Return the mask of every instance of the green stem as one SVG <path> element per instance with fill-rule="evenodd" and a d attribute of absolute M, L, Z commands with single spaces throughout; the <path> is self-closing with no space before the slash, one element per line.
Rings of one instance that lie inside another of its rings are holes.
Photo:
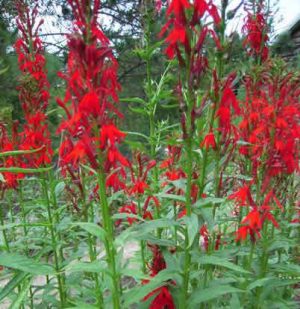
<path fill-rule="evenodd" d="M 21 208 L 22 219 L 24 235 L 26 239 L 25 241 L 26 255 L 28 256 L 30 255 L 30 251 L 28 247 L 28 242 L 27 235 L 28 237 L 28 232 L 26 224 L 27 224 L 26 212 L 24 203 L 23 190 L 22 183 L 20 180 L 19 185 L 19 200 Z M 29 289 L 30 299 L 30 308 L 34 308 L 33 299 L 33 292 L 32 287 L 31 285 Z"/>
<path fill-rule="evenodd" d="M 53 206 L 55 223 L 57 224 L 60 222 L 60 218 L 59 211 L 58 213 L 59 208 L 55 191 L 55 177 L 52 170 L 48 173 L 49 178 L 50 192 L 51 198 L 51 202 Z M 60 232 L 56 230 L 56 233 L 59 244 L 58 253 L 58 264 L 62 266 L 64 262 L 64 258 L 62 242 L 63 238 Z M 62 288 L 63 286 L 64 301 L 67 297 L 67 293 L 66 278 L 64 273 L 62 273 L 61 276 Z"/>
<path fill-rule="evenodd" d="M 145 275 L 146 271 L 146 267 L 145 252 L 145 241 L 141 240 L 140 242 L 141 252 L 142 269 L 142 270 Z M 138 197 L 138 206 L 139 216 L 142 217 L 142 209 L 141 204 L 140 197 Z"/>
<path fill-rule="evenodd" d="M 103 294 L 99 280 L 99 278 L 97 274 L 93 274 L 90 276 L 94 279 L 95 283 L 95 293 L 97 301 L 97 305 L 99 308 L 103 308 L 104 306 Z M 88 205 L 86 201 L 86 193 L 85 176 L 83 172 L 82 171 L 81 176 L 83 192 L 83 210 L 84 220 L 89 223 L 89 216 L 88 209 L 89 209 Z M 91 262 L 95 261 L 97 257 L 96 252 L 96 240 L 89 232 L 88 235 L 88 243 L 89 257 Z M 93 216 L 90 217 L 93 219 Z"/>
<path fill-rule="evenodd" d="M 63 309 L 65 301 L 64 296 L 64 290 L 62 278 L 60 272 L 59 260 L 57 251 L 56 234 L 55 224 L 56 224 L 55 220 L 53 220 L 53 218 L 51 210 L 51 205 L 48 193 L 48 187 L 45 179 L 46 178 L 42 179 L 42 184 L 44 195 L 46 202 L 48 219 L 49 223 L 49 226 L 51 237 L 52 246 L 53 250 L 55 267 L 57 280 L 61 306 Z"/>
<path fill-rule="evenodd" d="M 187 216 L 190 217 L 192 212 L 191 209 L 192 204 L 191 203 L 191 198 L 192 176 L 192 167 L 193 163 L 192 152 L 192 141 L 190 136 L 185 141 L 185 145 L 187 157 L 186 173 L 187 175 L 186 192 L 185 196 L 186 204 L 185 202 L 186 212 Z M 187 226 L 185 226 L 185 244 L 184 242 L 185 250 L 184 248 L 185 254 L 184 266 L 183 283 L 183 295 L 181 301 L 180 308 L 186 308 L 186 302 L 188 298 L 188 293 L 190 277 L 191 257 L 189 242 L 189 238 Z"/>
<path fill-rule="evenodd" d="M 113 308 L 116 309 L 122 308 L 120 306 L 121 287 L 120 289 L 120 277 L 117 271 L 116 266 L 116 262 L 115 257 L 116 253 L 114 245 L 114 235 L 113 222 L 111 216 L 107 197 L 105 187 L 106 189 L 105 180 L 105 175 L 102 166 L 102 161 L 103 163 L 102 157 L 100 152 L 99 156 L 100 166 L 98 170 L 98 180 L 101 209 L 103 220 L 103 225 L 105 230 L 107 234 L 107 238 L 105 241 L 105 246 L 107 258 L 108 265 L 110 269 L 112 278 L 113 286 L 112 292 Z"/>
<path fill-rule="evenodd" d="M 2 231 L 4 243 L 5 249 L 8 253 L 10 250 L 8 238 L 6 232 L 6 231 L 4 228 Z M 2 209 L 4 208 L 0 207 L 0 222 L 1 226 L 4 226 L 5 222 L 4 221 L 4 215 L 2 211 Z"/>

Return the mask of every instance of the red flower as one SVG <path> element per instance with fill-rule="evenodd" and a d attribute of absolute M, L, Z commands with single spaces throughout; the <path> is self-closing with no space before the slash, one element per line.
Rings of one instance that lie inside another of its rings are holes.
<path fill-rule="evenodd" d="M 185 0 L 171 0 L 171 1 L 168 7 L 167 12 L 166 11 L 167 16 L 173 13 L 176 17 L 182 17 L 184 14 L 184 10 L 190 8 L 191 5 L 190 5 L 189 1 Z"/>
<path fill-rule="evenodd" d="M 141 153 L 137 153 L 136 156 L 137 165 L 136 169 L 131 165 L 130 164 L 132 186 L 129 190 L 129 194 L 143 194 L 148 187 L 149 189 L 149 187 L 146 182 L 148 174 L 149 171 L 156 165 L 156 161 L 154 160 L 149 160 L 146 156 L 142 156 Z"/>
<path fill-rule="evenodd" d="M 106 124 L 102 126 L 100 134 L 100 145 L 101 149 L 104 149 L 106 147 L 111 147 L 115 146 L 115 143 L 120 142 L 126 135 L 126 134 L 117 129 L 115 125 L 111 123 L 112 124 Z"/>
<path fill-rule="evenodd" d="M 242 241 L 246 240 L 247 236 L 250 232 L 250 227 L 248 226 L 241 226 L 236 233 L 236 241 L 238 241 L 242 240 Z"/>
<path fill-rule="evenodd" d="M 150 187 L 143 181 L 137 181 L 133 184 L 135 185 L 129 190 L 130 194 L 136 194 L 136 193 L 140 194 L 144 194 L 145 190 Z"/>
<path fill-rule="evenodd" d="M 149 298 L 157 293 L 158 293 L 153 300 L 150 305 L 149 309 L 175 309 L 175 307 L 172 296 L 167 286 L 163 286 L 156 289 L 146 296 L 144 299 L 145 300 L 149 299 Z"/>
<path fill-rule="evenodd" d="M 210 147 L 211 148 L 214 150 L 216 149 L 216 143 L 214 134 L 211 130 L 204 138 L 200 145 L 200 147 L 205 147 L 207 151 Z"/>
<path fill-rule="evenodd" d="M 235 192 L 228 196 L 228 199 L 232 199 L 236 201 L 237 202 L 239 206 L 245 206 L 249 205 L 253 206 L 254 204 L 249 187 L 249 186 L 245 184 L 244 186 L 238 189 L 239 190 Z"/>
<path fill-rule="evenodd" d="M 260 213 L 257 209 L 254 209 L 242 220 L 242 224 L 248 223 L 248 226 L 253 230 L 260 230 L 262 227 L 262 222 Z"/>
<path fill-rule="evenodd" d="M 132 203 L 131 204 L 125 205 L 120 208 L 119 207 L 119 212 L 121 213 L 125 213 L 130 214 L 137 215 L 137 209 L 136 204 Z M 127 217 L 127 220 L 130 225 L 137 221 L 137 219 L 132 217 Z"/>
<path fill-rule="evenodd" d="M 202 226 L 199 231 L 200 234 L 202 239 L 199 239 L 203 242 L 201 243 L 202 245 L 204 250 L 206 251 L 208 250 L 209 242 L 209 233 L 206 225 L 205 224 L 203 225 Z"/>

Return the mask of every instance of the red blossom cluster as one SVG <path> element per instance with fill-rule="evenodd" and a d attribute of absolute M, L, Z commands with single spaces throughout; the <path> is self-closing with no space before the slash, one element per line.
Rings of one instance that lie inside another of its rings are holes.
<path fill-rule="evenodd" d="M 242 119 L 239 125 L 239 129 L 240 139 L 246 143 L 239 148 L 240 153 L 248 158 L 252 160 L 252 176 L 257 179 L 258 168 L 263 168 L 265 181 L 263 187 L 265 188 L 269 185 L 271 178 L 277 176 L 285 174 L 291 174 L 299 169 L 299 147 L 300 129 L 299 122 L 300 118 L 299 97 L 300 93 L 299 82 L 299 77 L 292 74 L 283 75 L 272 75 L 268 73 L 273 69 L 268 66 L 262 74 L 262 78 L 257 81 L 250 77 L 245 78 L 246 100 L 241 103 Z"/>
<path fill-rule="evenodd" d="M 238 231 L 237 240 L 244 240 L 248 234 L 254 242 L 255 236 L 259 237 L 264 221 L 268 220 L 272 222 L 275 227 L 280 227 L 271 213 L 272 208 L 269 203 L 272 201 L 283 211 L 281 204 L 277 197 L 280 192 L 276 188 L 282 181 L 286 177 L 299 170 L 299 149 L 300 129 L 299 122 L 300 118 L 299 97 L 300 93 L 299 82 L 299 76 L 292 74 L 272 74 L 274 68 L 270 65 L 266 65 L 260 73 L 260 78 L 249 76 L 245 77 L 245 82 L 246 96 L 245 101 L 240 103 L 241 113 L 242 118 L 238 127 L 238 132 L 239 138 L 243 143 L 239 148 L 239 152 L 246 161 L 251 163 L 246 170 L 251 173 L 252 181 L 250 184 L 245 184 L 233 194 L 228 197 L 235 200 L 239 207 L 250 206 L 251 210 L 242 221 L 242 226 Z M 260 196 L 262 203 L 258 201 L 255 203 L 252 197 L 251 188 L 251 184 L 256 184 L 256 196 Z"/>
<path fill-rule="evenodd" d="M 265 221 L 269 221 L 277 228 L 279 228 L 279 225 L 274 216 L 271 212 L 271 210 L 276 210 L 272 206 L 276 205 L 282 212 L 285 211 L 283 207 L 272 190 L 267 193 L 263 202 L 260 206 L 254 200 L 251 193 L 251 184 L 245 184 L 245 185 L 229 196 L 228 198 L 234 200 L 238 207 L 250 207 L 249 213 L 242 219 L 241 224 L 239 228 L 236 233 L 236 241 L 243 240 L 247 239 L 247 235 L 250 235 L 251 242 L 255 242 L 257 238 L 261 238 L 261 231 L 265 222 Z"/>
<path fill-rule="evenodd" d="M 194 90 L 198 88 L 202 77 L 208 70 L 209 66 L 207 54 L 203 49 L 206 38 L 210 35 L 215 43 L 217 50 L 222 50 L 222 48 L 219 37 L 215 29 L 220 28 L 221 20 L 217 7 L 213 3 L 213 1 L 199 0 L 191 2 L 187 0 L 171 0 L 167 8 L 166 15 L 166 23 L 160 32 L 160 36 L 167 34 L 165 41 L 167 46 L 165 52 L 168 58 L 172 59 L 176 57 L 181 67 L 188 70 L 187 80 L 186 81 L 190 90 Z M 179 100 L 179 105 L 181 112 L 181 121 L 183 136 L 184 139 L 192 135 L 195 129 L 195 120 L 200 117 L 206 103 L 206 96 L 198 107 L 196 97 L 190 98 L 193 102 L 193 108 L 188 111 L 187 102 L 183 99 L 182 86 L 181 80 L 179 80 L 176 90 L 176 94 Z M 206 15 L 211 16 L 215 30 L 207 23 L 203 24 L 201 19 Z M 191 117 L 191 123 L 186 122 Z M 190 115 L 185 115 L 189 111 Z"/>
<path fill-rule="evenodd" d="M 159 201 L 157 197 L 151 194 L 150 188 L 148 184 L 148 174 L 150 170 L 154 168 L 156 164 L 156 160 L 150 160 L 147 156 L 143 155 L 139 152 L 137 152 L 134 157 L 134 160 L 130 164 L 130 180 L 131 184 L 123 187 L 127 200 L 126 204 L 119 208 L 119 213 L 125 213 L 135 215 L 140 215 L 144 219 L 153 220 L 153 212 L 150 208 L 150 202 L 152 202 L 156 208 L 160 207 Z M 129 225 L 137 221 L 135 218 L 129 217 L 127 219 Z M 142 200 L 144 194 L 147 193 L 145 200 Z M 121 221 L 117 221 L 117 225 L 120 224 Z M 141 205 L 137 205 L 138 202 Z"/>
<path fill-rule="evenodd" d="M 38 10 L 38 6 L 35 2 L 33 9 L 29 8 L 24 0 L 17 0 L 16 5 L 18 15 L 17 20 L 17 24 L 20 35 L 15 44 L 15 49 L 18 57 L 18 61 L 20 72 L 18 91 L 19 91 L 19 98 L 24 114 L 25 122 L 21 132 L 19 132 L 19 125 L 16 121 L 12 127 L 12 132 L 10 133 L 4 124 L 0 123 L 0 152 L 6 152 L 20 150 L 38 150 L 29 154 L 25 154 L 16 156 L 5 156 L 1 162 L 1 167 L 37 168 L 51 163 L 53 151 L 51 145 L 51 141 L 47 123 L 46 110 L 49 98 L 49 83 L 46 76 L 44 49 L 41 41 L 38 35 L 38 32 L 44 20 L 37 21 Z M 1 191 L 12 188 L 17 189 L 18 180 L 24 178 L 23 173 L 17 173 L 3 172 L 4 182 L 1 182 Z"/>
<path fill-rule="evenodd" d="M 246 37 L 243 43 L 244 46 L 249 48 L 248 51 L 249 55 L 251 55 L 264 62 L 268 59 L 269 51 L 267 45 L 268 39 L 268 27 L 266 17 L 263 9 L 265 6 L 262 0 L 258 2 L 254 1 L 250 9 L 246 8 L 247 14 L 244 26 L 243 26 L 242 30 Z"/>
<path fill-rule="evenodd" d="M 64 109 L 67 117 L 60 125 L 58 132 L 62 133 L 63 141 L 60 146 L 59 153 L 59 164 L 64 175 L 67 171 L 74 181 L 80 182 L 78 174 L 80 163 L 88 163 L 95 170 L 102 170 L 108 175 L 106 185 L 115 189 L 122 187 L 122 178 L 125 174 L 124 167 L 129 167 L 129 161 L 118 151 L 118 145 L 126 135 L 116 127 L 116 118 L 123 118 L 116 106 L 120 86 L 117 80 L 118 63 L 109 44 L 109 40 L 102 31 L 98 23 L 100 0 L 91 1 L 90 5 L 86 5 L 86 1 L 69 0 L 74 16 L 73 33 L 68 36 L 69 53 L 66 71 L 58 75 L 66 81 L 66 92 L 63 100 L 57 98 L 57 103 Z"/>
<path fill-rule="evenodd" d="M 178 60 L 183 64 L 184 60 L 180 49 L 181 45 L 188 56 L 195 55 L 195 57 L 193 65 L 204 60 L 200 58 L 200 50 L 208 33 L 212 33 L 211 34 L 219 47 L 219 41 L 215 32 L 205 26 L 201 30 L 198 34 L 198 40 L 194 46 L 191 46 L 190 34 L 197 31 L 196 26 L 200 24 L 201 19 L 205 13 L 209 14 L 213 19 L 214 23 L 216 26 L 220 25 L 221 21 L 217 8 L 211 1 L 201 0 L 197 0 L 191 3 L 187 0 L 171 0 L 166 12 L 167 21 L 159 35 L 163 35 L 169 29 L 169 33 L 165 40 L 167 45 L 166 52 L 167 56 L 171 59 L 177 56 Z M 187 10 L 191 10 L 191 14 L 187 14 Z M 189 20 L 188 16 L 192 16 Z"/>
<path fill-rule="evenodd" d="M 150 305 L 148 309 L 175 309 L 174 301 L 170 292 L 168 285 L 164 285 L 151 291 L 148 295 L 144 297 L 144 302 L 155 295 L 155 296 Z M 148 265 L 150 272 L 150 277 L 154 277 L 162 270 L 166 268 L 166 263 L 162 253 L 157 245 L 149 245 L 153 255 L 152 261 L 150 265 Z M 146 284 L 150 281 L 146 280 L 145 279 L 144 284 Z"/>
<path fill-rule="evenodd" d="M 19 136 L 17 131 L 18 125 L 17 122 L 13 124 L 12 132 L 11 136 L 9 136 L 7 127 L 4 124 L 0 123 L 0 152 L 3 153 L 13 151 L 17 149 L 19 144 Z M 18 180 L 24 178 L 24 175 L 20 173 L 3 172 L 2 175 L 4 179 L 0 183 L 0 190 L 4 195 L 5 190 L 10 189 L 16 189 L 18 184 Z M 20 156 L 7 156 L 2 159 L 0 163 L 0 167 L 8 168 L 17 166 L 22 167 L 26 167 L 26 166 Z"/>
<path fill-rule="evenodd" d="M 19 97 L 24 114 L 25 122 L 23 130 L 20 134 L 20 138 L 19 149 L 23 150 L 42 149 L 36 153 L 26 156 L 26 167 L 39 167 L 50 163 L 52 158 L 53 151 L 52 151 L 50 135 L 47 124 L 46 109 L 48 105 L 49 95 L 49 83 L 47 79 L 45 66 L 46 62 L 44 54 L 44 49 L 41 41 L 38 35 L 38 32 L 44 20 L 37 21 L 38 11 L 37 3 L 31 11 L 24 0 L 17 0 L 17 6 L 18 13 L 17 24 L 21 35 L 15 44 L 15 49 L 18 56 L 18 62 L 21 73 L 20 78 L 20 84 L 18 88 L 19 92 Z"/>

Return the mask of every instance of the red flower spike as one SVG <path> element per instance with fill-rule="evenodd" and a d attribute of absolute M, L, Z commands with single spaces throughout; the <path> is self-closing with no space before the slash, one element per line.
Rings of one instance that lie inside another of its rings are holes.
<path fill-rule="evenodd" d="M 129 167 L 129 161 L 118 151 L 118 145 L 122 142 L 126 135 L 117 128 L 115 119 L 124 117 L 117 109 L 119 85 L 117 79 L 118 62 L 115 58 L 108 39 L 102 31 L 99 23 L 100 0 L 94 0 L 87 2 L 83 0 L 69 0 L 73 16 L 73 33 L 68 36 L 68 42 L 69 52 L 66 73 L 59 73 L 59 76 L 65 80 L 67 85 L 64 100 L 57 99 L 57 104 L 64 109 L 66 116 L 59 128 L 58 132 L 63 134 L 64 139 L 60 151 L 60 165 L 63 172 L 71 172 L 75 175 L 79 175 L 78 166 L 81 162 L 90 163 L 92 168 L 97 169 L 101 166 L 106 175 L 106 187 L 116 190 L 125 189 L 124 167 Z M 69 153 L 66 152 L 68 146 Z"/>
<path fill-rule="evenodd" d="M 266 45 L 269 38 L 267 34 L 268 30 L 268 26 L 264 15 L 261 8 L 260 4 L 252 4 L 255 6 L 254 9 L 255 13 L 248 12 L 245 22 L 244 26 L 243 26 L 242 30 L 246 36 L 245 41 L 244 39 L 243 45 L 249 47 L 249 54 L 259 58 L 263 61 L 266 61 L 269 53 L 268 48 Z"/>
<path fill-rule="evenodd" d="M 43 21 L 37 22 L 37 16 L 38 12 L 37 1 L 35 1 L 35 7 L 31 10 L 27 5 L 25 0 L 17 0 L 16 4 L 18 15 L 17 20 L 17 24 L 21 37 L 15 42 L 15 49 L 18 56 L 18 62 L 21 73 L 20 83 L 18 87 L 19 97 L 24 114 L 25 122 L 23 129 L 21 133 L 18 148 L 24 150 L 29 150 L 42 148 L 42 150 L 33 154 L 23 156 L 24 164 L 28 167 L 34 168 L 51 163 L 53 152 L 51 146 L 51 142 L 50 135 L 47 124 L 46 109 L 48 105 L 49 95 L 49 84 L 46 74 L 44 51 L 41 40 L 38 36 L 38 32 Z"/>

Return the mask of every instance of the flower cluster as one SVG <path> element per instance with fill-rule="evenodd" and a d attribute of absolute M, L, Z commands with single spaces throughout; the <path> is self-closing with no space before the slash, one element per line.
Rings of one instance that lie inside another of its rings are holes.
<path fill-rule="evenodd" d="M 134 157 L 134 160 L 130 164 L 130 182 L 131 184 L 127 186 L 123 183 L 122 189 L 124 189 L 124 193 L 126 196 L 127 201 L 123 206 L 119 208 L 119 213 L 125 213 L 133 215 L 140 215 L 144 219 L 153 219 L 153 212 L 150 208 L 150 203 L 152 202 L 155 208 L 161 207 L 158 198 L 152 194 L 151 189 L 148 184 L 149 180 L 148 172 L 156 166 L 156 160 L 150 160 L 147 156 L 143 155 L 139 152 L 137 152 Z M 127 219 L 128 223 L 131 224 L 137 220 L 129 216 Z M 147 197 L 143 200 L 144 195 Z M 135 161 L 137 163 L 134 165 Z M 119 221 L 117 224 L 121 223 Z"/>
<path fill-rule="evenodd" d="M 50 163 L 53 152 L 51 146 L 51 141 L 47 123 L 46 110 L 49 98 L 49 83 L 46 76 L 44 49 L 41 41 L 38 35 L 38 32 L 44 20 L 37 21 L 38 9 L 37 3 L 31 11 L 24 0 L 18 0 L 17 5 L 18 14 L 17 23 L 18 29 L 21 35 L 15 44 L 15 49 L 18 56 L 18 62 L 21 73 L 18 90 L 19 90 L 19 97 L 24 114 L 25 122 L 23 130 L 20 134 L 20 140 L 19 149 L 24 150 L 38 149 L 41 148 L 41 150 L 33 154 L 25 156 L 27 167 L 39 167 Z"/>
<path fill-rule="evenodd" d="M 124 139 L 125 134 L 116 127 L 116 118 L 122 118 L 122 114 L 118 110 L 116 106 L 118 99 L 117 93 L 120 88 L 117 79 L 118 63 L 109 45 L 109 41 L 100 28 L 98 21 L 100 1 L 94 0 L 91 6 L 87 6 L 85 0 L 77 1 L 69 0 L 74 15 L 73 32 L 68 38 L 69 55 L 66 71 L 58 75 L 66 81 L 66 92 L 63 100 L 57 98 L 57 103 L 64 109 L 67 117 L 61 124 L 58 131 L 64 138 L 59 150 L 60 164 L 63 174 L 68 173 L 78 180 L 79 164 L 88 162 L 93 169 L 102 171 L 109 175 L 106 182 L 107 187 L 115 187 L 124 173 L 124 168 L 129 166 L 128 160 L 119 152 L 117 145 Z"/>
<path fill-rule="evenodd" d="M 155 295 L 155 296 L 150 305 L 149 309 L 175 309 L 174 301 L 170 292 L 167 284 L 166 284 L 150 292 L 144 299 L 144 302 Z M 166 263 L 162 253 L 157 245 L 149 245 L 153 255 L 152 261 L 149 267 L 151 277 L 155 277 L 160 271 L 166 268 Z M 148 283 L 147 279 L 144 284 Z"/>
<path fill-rule="evenodd" d="M 250 9 L 246 8 L 247 14 L 246 18 L 245 23 L 242 29 L 246 37 L 243 43 L 244 46 L 249 48 L 249 54 L 259 59 L 263 62 L 268 59 L 269 51 L 267 44 L 269 38 L 267 32 L 268 34 L 268 27 L 265 14 L 263 10 L 264 6 L 263 1 L 255 2 L 251 5 L 254 6 Z"/>
<path fill-rule="evenodd" d="M 186 84 L 190 90 L 196 90 L 199 86 L 202 77 L 208 70 L 209 66 L 207 54 L 203 48 L 206 39 L 210 34 L 215 43 L 217 50 L 221 50 L 222 48 L 217 32 L 209 26 L 209 23 L 202 24 L 202 17 L 206 15 L 210 16 L 216 29 L 220 27 L 221 19 L 217 8 L 212 1 L 200 0 L 192 2 L 185 0 L 172 0 L 169 4 L 166 13 L 166 23 L 160 32 L 160 36 L 167 34 L 165 41 L 167 46 L 165 52 L 168 58 L 172 59 L 176 57 L 181 67 L 187 70 L 187 77 Z M 176 94 L 179 100 L 179 106 L 182 113 L 181 117 L 181 121 L 183 136 L 185 138 L 192 135 L 195 129 L 195 120 L 200 117 L 206 103 L 206 97 L 198 107 L 196 97 L 190 98 L 193 105 L 190 109 L 187 103 L 184 99 L 183 86 L 179 76 L 179 81 L 176 90 Z M 191 121 L 187 120 L 191 117 Z"/>
<path fill-rule="evenodd" d="M 12 135 L 10 138 L 7 128 L 3 123 L 0 123 L 0 152 L 3 153 L 13 151 L 17 149 L 19 144 L 19 136 L 17 130 L 18 124 L 17 122 L 13 124 Z M 4 195 L 5 190 L 10 189 L 16 189 L 18 184 L 18 180 L 24 178 L 24 175 L 20 173 L 16 174 L 8 172 L 2 173 L 4 179 L 0 183 L 0 190 Z M 18 156 L 8 156 L 1 159 L 0 167 L 8 168 L 17 166 L 22 167 L 26 167 L 22 159 Z"/>
<path fill-rule="evenodd" d="M 0 123 L 0 152 L 7 152 L 21 150 L 37 150 L 29 155 L 25 154 L 16 156 L 4 156 L 0 166 L 7 168 L 13 167 L 28 168 L 36 168 L 51 163 L 53 151 L 51 145 L 51 139 L 47 124 L 46 109 L 48 105 L 49 95 L 49 85 L 46 74 L 44 50 L 41 40 L 38 36 L 38 32 L 44 20 L 37 21 L 38 9 L 37 3 L 32 10 L 29 8 L 24 0 L 19 0 L 16 2 L 17 14 L 17 24 L 20 36 L 15 43 L 15 49 L 18 57 L 18 61 L 20 72 L 18 91 L 19 91 L 19 98 L 24 115 L 25 121 L 21 132 L 19 132 L 19 123 L 14 121 L 11 134 L 8 132 L 7 128 L 4 124 Z M 17 173 L 3 172 L 4 181 L 1 184 L 1 191 L 12 188 L 16 189 L 19 180 L 25 177 L 22 173 Z"/>
<path fill-rule="evenodd" d="M 299 145 L 300 131 L 299 122 L 300 116 L 299 103 L 299 76 L 288 73 L 279 75 L 274 69 L 272 65 L 267 64 L 260 73 L 261 78 L 257 78 L 250 76 L 245 77 L 245 82 L 246 96 L 245 101 L 240 104 L 242 118 L 238 127 L 238 132 L 239 138 L 243 143 L 239 147 L 239 153 L 245 158 L 246 162 L 251 162 L 242 173 L 251 173 L 252 180 L 250 184 L 245 184 L 233 194 L 229 197 L 236 200 L 240 207 L 246 206 L 250 206 L 251 210 L 242 221 L 243 226 L 239 229 L 237 239 L 244 240 L 249 233 L 253 242 L 256 236 L 260 237 L 260 231 L 265 220 L 273 221 L 274 226 L 279 226 L 270 211 L 271 210 L 270 201 L 273 201 L 283 211 L 283 207 L 277 197 L 281 194 L 279 187 L 284 186 L 284 179 L 293 173 L 299 171 Z M 252 198 L 251 187 L 254 182 L 256 185 L 256 196 L 260 196 L 260 201 L 255 202 Z"/>

